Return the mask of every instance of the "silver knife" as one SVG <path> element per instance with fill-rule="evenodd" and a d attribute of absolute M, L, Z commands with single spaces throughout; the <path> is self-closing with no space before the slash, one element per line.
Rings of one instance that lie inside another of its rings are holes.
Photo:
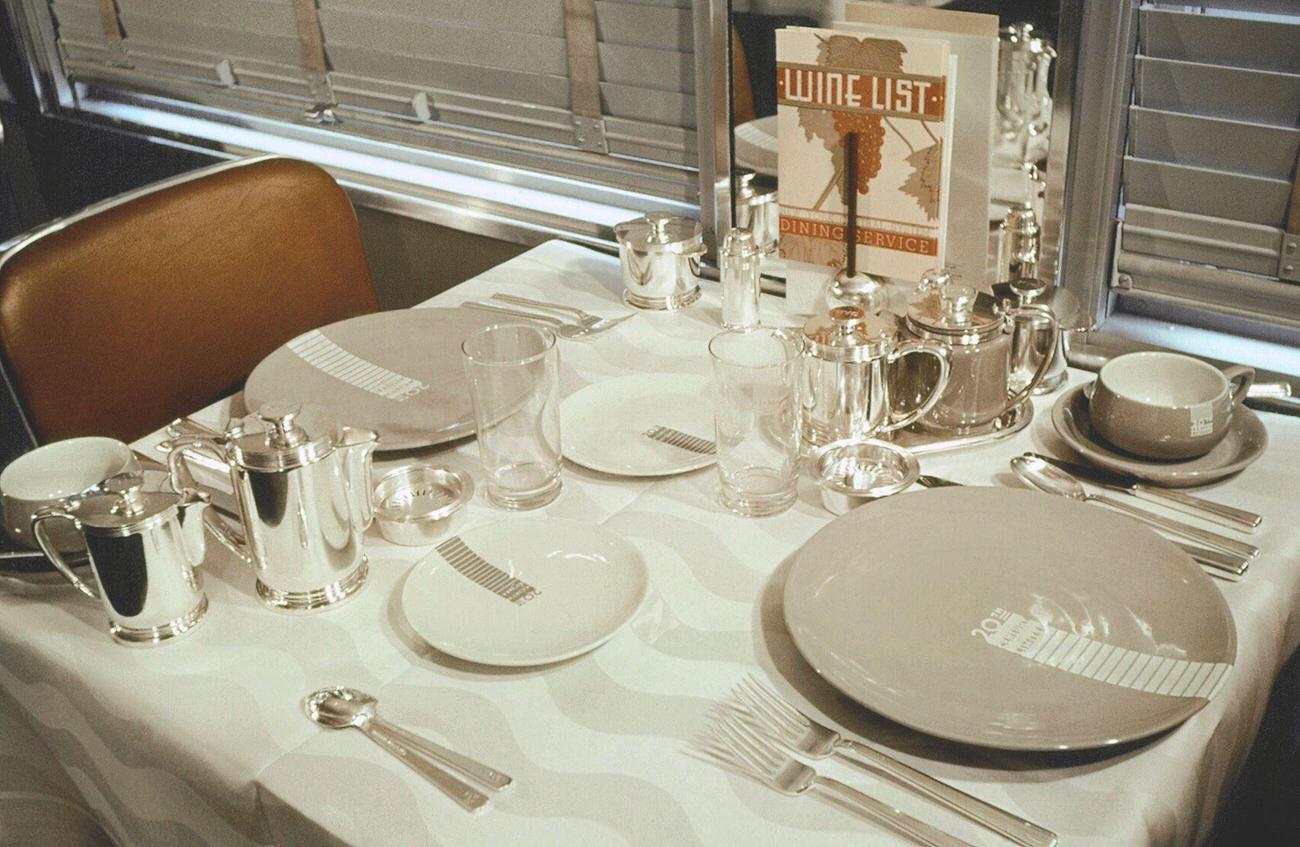
<path fill-rule="evenodd" d="M 1179 489 L 1167 489 L 1145 484 L 1132 477 L 1081 463 L 1060 459 L 1044 454 L 1031 452 L 1026 454 L 1040 459 L 1084 480 L 1100 486 L 1128 493 L 1138 498 L 1161 503 L 1186 513 L 1201 517 L 1221 525 L 1247 532 L 1254 532 L 1262 522 L 1262 516 L 1242 509 L 1222 504 L 1189 494 Z"/>

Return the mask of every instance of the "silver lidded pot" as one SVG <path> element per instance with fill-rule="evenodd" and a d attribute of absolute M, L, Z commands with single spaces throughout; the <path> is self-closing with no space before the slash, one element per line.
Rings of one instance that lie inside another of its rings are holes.
<path fill-rule="evenodd" d="M 625 290 L 623 299 L 630 306 L 650 310 L 668 310 L 684 308 L 696 302 L 701 295 L 698 275 L 700 258 L 704 255 L 705 247 L 702 228 L 698 221 L 675 216 L 667 212 L 649 212 L 640 218 L 618 224 L 613 228 L 619 244 L 620 263 Z"/>
<path fill-rule="evenodd" d="M 1050 356 L 1053 362 L 1031 391 L 1035 395 L 1050 393 L 1064 384 L 1067 378 L 1067 358 L 1072 337 L 1089 329 L 1080 301 L 1069 291 L 1036 278 L 1020 278 L 993 286 L 994 297 L 1004 306 L 1045 306 L 1059 325 L 1058 341 L 1053 348 L 1042 347 L 1043 334 L 1033 332 L 1032 328 L 1018 324 L 1012 342 L 1012 389 L 1016 390 L 1031 382 L 1044 356 Z"/>
<path fill-rule="evenodd" d="M 340 426 L 329 411 L 316 406 L 268 402 L 254 415 L 230 420 L 223 437 L 185 436 L 173 441 L 169 462 L 174 487 L 184 483 L 186 453 L 196 450 L 215 457 L 229 469 L 247 540 L 243 556 L 255 569 L 257 594 L 266 606 L 282 611 L 310 611 L 331 607 L 353 595 L 363 586 L 368 574 L 368 562 L 362 551 L 361 536 L 373 519 L 370 459 L 379 437 L 371 430 Z"/>
<path fill-rule="evenodd" d="M 888 312 L 865 312 L 861 307 L 845 305 L 809 319 L 804 328 L 804 384 L 801 434 L 806 442 L 816 446 L 848 438 L 866 439 L 908 426 L 930 410 L 947 385 L 949 367 L 945 347 L 930 342 L 901 340 L 900 318 Z M 891 388 L 898 364 L 915 359 L 928 359 L 938 374 L 929 387 L 929 394 L 914 408 L 901 414 L 895 411 Z"/>
<path fill-rule="evenodd" d="M 101 601 L 108 615 L 110 635 L 121 644 L 140 646 L 160 644 L 188 632 L 202 621 L 209 605 L 197 570 L 205 555 L 204 519 L 208 496 L 188 488 L 179 493 L 142 491 L 143 477 L 131 471 L 110 478 L 99 486 L 103 493 L 42 510 L 32 516 L 32 534 L 57 570 L 85 595 Z M 50 523 L 68 520 L 83 538 L 98 588 L 76 576 L 50 538 Z"/>
<path fill-rule="evenodd" d="M 924 430 L 962 434 L 992 424 L 997 418 L 1022 403 L 1046 373 L 1051 362 L 1048 356 L 1026 384 L 1013 389 L 1013 335 L 1018 328 L 1042 335 L 1042 350 L 1056 344 L 1058 328 L 1049 310 L 1034 306 L 1000 306 L 991 294 L 979 293 L 969 286 L 947 284 L 920 287 L 908 308 L 907 329 L 914 339 L 944 346 L 952 370 L 942 397 L 919 422 Z M 925 374 L 912 374 L 911 386 L 927 385 Z"/>

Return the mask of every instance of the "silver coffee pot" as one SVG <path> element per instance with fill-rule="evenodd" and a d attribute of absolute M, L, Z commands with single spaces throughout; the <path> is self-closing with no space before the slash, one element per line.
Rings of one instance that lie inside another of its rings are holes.
<path fill-rule="evenodd" d="M 810 319 L 804 326 L 804 378 L 802 436 L 807 443 L 819 445 L 847 438 L 869 438 L 904 428 L 924 416 L 941 396 L 948 383 L 949 364 L 946 349 L 935 343 L 903 340 L 900 336 L 900 318 L 886 311 L 865 312 L 861 307 L 844 305 Z M 915 358 L 929 359 L 936 371 L 925 398 L 914 408 L 900 414 L 890 393 L 898 363 Z"/>
<path fill-rule="evenodd" d="M 110 635 L 122 644 L 144 646 L 162 643 L 192 630 L 205 616 L 209 604 L 196 569 L 205 557 L 204 518 L 208 496 L 188 488 L 180 492 L 143 492 L 141 475 L 129 471 L 110 478 L 98 487 L 103 493 L 38 511 L 31 520 L 32 534 L 57 570 L 85 595 L 101 601 L 108 614 Z M 75 574 L 53 542 L 50 531 L 52 521 L 68 521 L 83 538 L 98 588 L 87 583 Z"/>
<path fill-rule="evenodd" d="M 186 435 L 173 440 L 169 460 L 173 486 L 180 487 L 190 479 L 185 462 L 188 452 L 207 453 L 228 468 L 238 502 L 246 537 L 245 558 L 255 569 L 257 595 L 268 607 L 286 611 L 310 611 L 330 607 L 358 592 L 368 576 L 368 562 L 362 551 L 361 536 L 372 520 L 370 458 L 379 437 L 371 430 L 340 426 L 329 411 L 316 406 L 269 402 L 254 415 L 230 421 L 223 436 Z"/>

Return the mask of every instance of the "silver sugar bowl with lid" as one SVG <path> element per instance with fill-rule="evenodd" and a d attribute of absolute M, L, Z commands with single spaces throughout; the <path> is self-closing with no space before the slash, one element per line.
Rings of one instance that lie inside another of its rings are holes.
<path fill-rule="evenodd" d="M 902 340 L 899 317 L 887 312 L 865 312 L 861 307 L 844 305 L 810 319 L 803 328 L 804 354 L 802 436 L 808 444 L 819 445 L 848 438 L 865 439 L 906 427 L 926 414 L 947 387 L 949 367 L 945 347 L 931 342 Z M 933 364 L 937 377 L 929 388 L 929 394 L 916 407 L 900 413 L 891 394 L 891 385 L 897 381 L 893 373 L 901 363 L 921 358 Z"/>
<path fill-rule="evenodd" d="M 110 477 L 97 488 L 101 493 L 36 512 L 31 523 L 33 536 L 59 572 L 85 595 L 101 601 L 108 615 L 110 635 L 119 643 L 141 647 L 167 642 L 195 628 L 205 616 L 209 605 L 197 569 L 205 555 L 204 517 L 208 504 L 207 495 L 188 488 L 180 492 L 143 492 L 143 477 L 131 471 Z M 97 587 L 78 578 L 51 540 L 49 529 L 52 521 L 68 521 L 83 538 Z"/>
<path fill-rule="evenodd" d="M 255 415 L 230 420 L 222 437 L 191 435 L 174 439 L 169 457 L 173 486 L 183 485 L 188 474 L 184 464 L 186 454 L 193 451 L 209 454 L 228 467 L 248 542 L 243 556 L 255 569 L 257 594 L 266 606 L 283 611 L 311 611 L 330 607 L 353 595 L 364 585 L 369 567 L 360 538 L 373 519 L 370 459 L 379 437 L 370 430 L 339 425 L 330 411 L 316 406 L 267 402 Z"/>
<path fill-rule="evenodd" d="M 995 297 L 967 286 L 950 284 L 920 287 L 909 306 L 906 326 L 910 335 L 917 340 L 941 345 L 946 349 L 952 372 L 940 399 L 919 423 L 924 430 L 963 434 L 988 425 L 1024 401 L 1047 372 L 1052 358 L 1047 356 L 1026 384 L 1014 388 L 1013 334 L 1018 331 L 1043 335 L 1040 349 L 1049 350 L 1056 346 L 1058 327 L 1049 310 L 1036 306 L 999 305 Z M 929 382 L 924 374 L 915 373 L 906 381 L 912 390 L 921 390 Z"/>
<path fill-rule="evenodd" d="M 699 280 L 699 261 L 705 252 L 703 230 L 698 221 L 675 216 L 667 212 L 649 212 L 640 218 L 618 224 L 613 228 L 619 244 L 620 263 L 625 289 L 623 299 L 629 306 L 651 310 L 668 310 L 684 308 L 696 302 L 701 295 Z"/>

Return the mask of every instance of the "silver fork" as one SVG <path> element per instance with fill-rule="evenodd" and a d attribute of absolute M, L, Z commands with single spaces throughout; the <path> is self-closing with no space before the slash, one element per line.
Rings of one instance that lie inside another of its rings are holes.
<path fill-rule="evenodd" d="M 971 847 L 971 845 L 839 781 L 819 774 L 816 770 L 782 753 L 750 725 L 738 719 L 735 713 L 720 708 L 709 728 L 712 744 L 697 744 L 699 751 L 712 759 L 749 775 L 785 794 L 793 796 L 803 794 L 815 787 L 820 787 L 848 801 L 868 818 L 891 830 L 927 847 Z"/>
<path fill-rule="evenodd" d="M 597 332 L 575 324 L 567 323 L 556 317 L 529 312 L 483 301 L 471 301 L 462 302 L 461 307 L 482 311 L 487 311 L 545 324 L 549 328 L 557 335 L 564 338 L 575 339 L 582 338 Z"/>
<path fill-rule="evenodd" d="M 591 314 L 575 307 L 535 300 L 515 295 L 499 293 L 491 295 L 492 299 L 523 306 L 562 312 L 576 316 L 580 324 L 589 329 L 597 331 L 611 328 L 631 318 L 634 314 L 630 314 L 616 318 L 603 318 L 597 315 Z"/>
<path fill-rule="evenodd" d="M 851 751 L 869 764 L 873 770 L 895 782 L 1026 847 L 1053 847 L 1058 839 L 1055 833 L 929 776 L 866 744 L 845 738 L 835 730 L 815 721 L 785 701 L 766 684 L 751 676 L 733 689 L 734 707 L 749 715 L 781 742 L 797 752 L 816 759 L 836 755 L 853 762 L 843 751 Z"/>

